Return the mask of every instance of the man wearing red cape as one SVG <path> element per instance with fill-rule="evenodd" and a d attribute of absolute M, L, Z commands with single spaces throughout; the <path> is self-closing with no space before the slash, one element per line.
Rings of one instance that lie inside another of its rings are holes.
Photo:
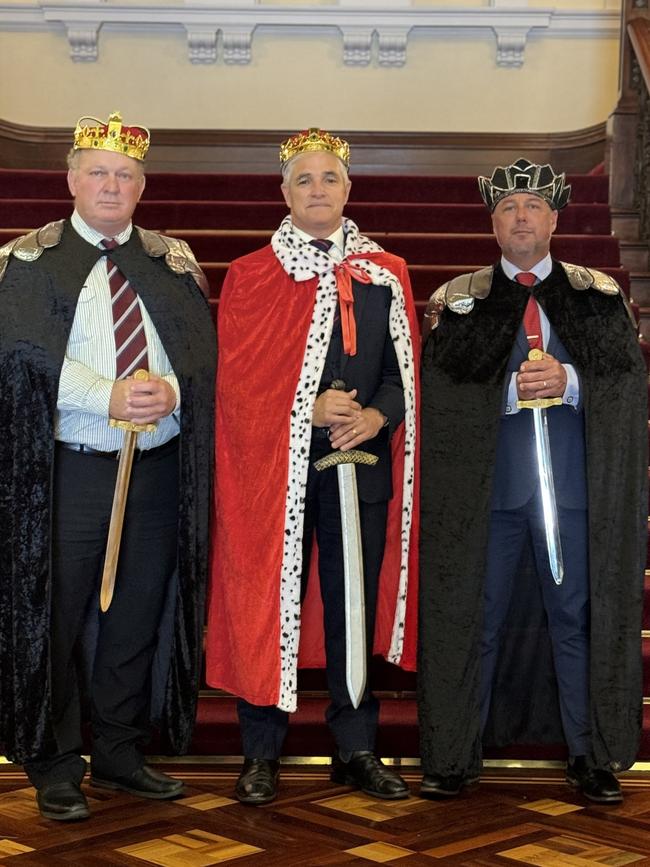
<path fill-rule="evenodd" d="M 221 293 L 219 311 L 220 356 L 217 383 L 217 449 L 219 470 L 215 493 L 215 519 L 207 649 L 207 682 L 237 695 L 245 761 L 235 792 L 242 804 L 264 804 L 276 798 L 280 756 L 290 714 L 297 707 L 297 668 L 325 665 L 331 701 L 326 717 L 337 746 L 331 778 L 385 800 L 408 797 L 406 783 L 374 754 L 379 707 L 367 684 L 356 709 L 346 687 L 346 663 L 343 549 L 336 472 L 316 472 L 313 461 L 336 450 L 362 449 L 379 457 L 377 466 L 357 466 L 366 609 L 366 650 L 412 670 L 415 659 L 417 548 L 417 389 L 418 327 L 405 263 L 359 233 L 357 226 L 342 215 L 350 191 L 348 143 L 321 130 L 311 129 L 289 138 L 281 147 L 282 191 L 290 211 L 267 247 L 232 262 Z M 320 582 L 320 597 L 308 575 Z"/>

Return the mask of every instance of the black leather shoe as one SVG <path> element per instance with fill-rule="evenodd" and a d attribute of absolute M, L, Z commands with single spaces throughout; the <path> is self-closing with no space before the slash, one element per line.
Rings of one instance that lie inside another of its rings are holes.
<path fill-rule="evenodd" d="M 393 770 L 385 766 L 377 756 L 371 751 L 358 751 L 353 753 L 349 761 L 345 762 L 337 756 L 333 758 L 330 778 L 333 782 L 345 785 L 353 785 L 359 788 L 365 793 L 378 798 L 389 800 L 403 799 L 409 797 L 409 789 L 404 780 Z"/>
<path fill-rule="evenodd" d="M 183 782 L 156 770 L 147 765 L 144 765 L 130 775 L 114 777 L 101 777 L 91 774 L 91 785 L 102 788 L 121 790 L 140 797 L 163 800 L 177 798 L 183 793 L 184 787 Z"/>
<path fill-rule="evenodd" d="M 464 787 L 472 784 L 478 781 L 478 777 L 469 778 L 461 775 L 452 775 L 446 776 L 431 774 L 427 774 L 423 776 L 420 791 L 420 796 L 424 798 L 436 799 L 441 798 L 449 798 L 457 796 Z"/>
<path fill-rule="evenodd" d="M 252 759 L 246 758 L 236 785 L 235 792 L 237 799 L 242 803 L 248 805 L 261 805 L 272 802 L 276 797 L 280 765 L 279 761 L 256 758 Z"/>
<path fill-rule="evenodd" d="M 40 813 L 46 818 L 59 821 L 73 821 L 87 819 L 90 815 L 87 801 L 78 784 L 68 781 L 48 784 L 37 790 L 36 797 Z"/>
<path fill-rule="evenodd" d="M 608 770 L 589 767 L 585 756 L 579 756 L 567 764 L 566 775 L 566 780 L 569 785 L 581 791 L 586 798 L 595 802 L 612 804 L 622 802 L 623 797 L 620 785 L 613 773 Z"/>

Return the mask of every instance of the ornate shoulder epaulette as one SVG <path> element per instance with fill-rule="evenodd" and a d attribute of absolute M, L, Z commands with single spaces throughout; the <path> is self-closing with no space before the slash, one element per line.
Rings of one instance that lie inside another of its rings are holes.
<path fill-rule="evenodd" d="M 153 258 L 165 257 L 166 263 L 171 270 L 178 274 L 190 273 L 203 293 L 207 295 L 209 289 L 207 279 L 195 258 L 190 247 L 185 241 L 160 234 L 152 231 L 137 227 L 143 247 L 146 253 Z"/>
<path fill-rule="evenodd" d="M 597 270 L 562 262 L 560 262 L 572 287 L 577 290 L 584 290 L 592 288 L 607 295 L 616 295 L 621 293 L 618 283 L 611 277 Z"/>
<path fill-rule="evenodd" d="M 461 275 L 442 285 L 431 295 L 424 315 L 423 332 L 423 340 L 427 338 L 430 332 L 437 327 L 441 312 L 447 307 L 455 313 L 463 315 L 468 314 L 473 308 L 475 298 L 484 299 L 489 295 L 491 287 L 494 269 L 490 266 L 471 273 Z"/>
<path fill-rule="evenodd" d="M 64 220 L 49 223 L 38 229 L 12 240 L 0 248 L 0 280 L 3 279 L 11 255 L 25 262 L 32 262 L 38 259 L 45 249 L 56 246 L 60 241 L 63 232 Z"/>

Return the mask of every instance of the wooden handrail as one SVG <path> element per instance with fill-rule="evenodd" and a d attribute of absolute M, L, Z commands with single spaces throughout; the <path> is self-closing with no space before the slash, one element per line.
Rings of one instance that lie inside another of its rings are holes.
<path fill-rule="evenodd" d="M 650 20 L 639 17 L 630 21 L 627 26 L 627 32 L 634 50 L 645 84 L 647 90 L 650 92 Z"/>

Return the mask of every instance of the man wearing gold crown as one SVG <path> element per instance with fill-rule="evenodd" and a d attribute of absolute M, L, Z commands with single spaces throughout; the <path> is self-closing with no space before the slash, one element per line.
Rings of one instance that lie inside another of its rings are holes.
<path fill-rule="evenodd" d="M 150 139 L 146 128 L 124 126 L 117 112 L 105 123 L 89 117 L 79 120 L 69 161 L 68 184 L 76 206 L 72 218 L 51 223 L 0 249 L 0 304 L 3 320 L 0 354 L 1 410 L 5 438 L 0 453 L 0 522 L 2 526 L 0 602 L 0 741 L 10 759 L 23 763 L 34 786 L 41 815 L 54 820 L 78 820 L 90 815 L 80 786 L 86 769 L 80 730 L 82 711 L 88 709 L 92 727 L 91 784 L 157 800 L 179 796 L 183 784 L 147 766 L 141 748 L 153 719 L 160 720 L 162 733 L 175 753 L 188 749 L 193 725 L 201 654 L 212 445 L 215 336 L 205 296 L 205 278 L 186 244 L 134 226 L 130 220 L 145 185 L 144 162 Z M 98 599 L 120 451 L 126 433 L 108 419 L 152 426 L 137 435 L 112 604 L 100 613 Z M 134 379 L 136 368 L 148 372 L 148 379 Z"/>
<path fill-rule="evenodd" d="M 366 686 L 356 710 L 346 683 L 346 663 L 343 547 L 336 471 L 314 469 L 316 458 L 358 448 L 380 457 L 376 466 L 357 466 L 367 628 L 361 655 L 379 654 L 404 667 L 414 666 L 414 600 L 417 466 L 416 461 L 416 404 L 418 331 L 405 263 L 359 233 L 357 226 L 342 214 L 350 192 L 348 144 L 321 130 L 313 129 L 294 135 L 281 146 L 282 190 L 290 211 L 267 247 L 232 262 L 220 298 L 218 331 L 221 345 L 217 386 L 217 443 L 220 471 L 216 486 L 216 517 L 207 644 L 207 681 L 240 697 L 239 714 L 245 760 L 235 793 L 243 804 L 264 804 L 276 797 L 279 761 L 290 712 L 297 710 L 297 667 L 326 667 L 331 702 L 326 715 L 337 748 L 331 779 L 356 785 L 376 798 L 405 798 L 409 791 L 401 778 L 378 759 L 374 753 L 379 704 Z"/>
<path fill-rule="evenodd" d="M 566 781 L 591 801 L 620 803 L 621 787 L 613 772 L 631 766 L 638 747 L 641 722 L 641 614 L 647 531 L 647 391 L 645 366 L 625 299 L 617 283 L 603 273 L 551 259 L 550 241 L 571 190 L 549 165 L 535 165 L 523 159 L 478 180 L 502 254 L 498 265 L 453 279 L 434 293 L 427 312 L 433 330 L 424 348 L 419 688 L 423 777 L 421 795 L 434 798 L 453 796 L 479 777 L 482 743 L 567 743 Z"/>

